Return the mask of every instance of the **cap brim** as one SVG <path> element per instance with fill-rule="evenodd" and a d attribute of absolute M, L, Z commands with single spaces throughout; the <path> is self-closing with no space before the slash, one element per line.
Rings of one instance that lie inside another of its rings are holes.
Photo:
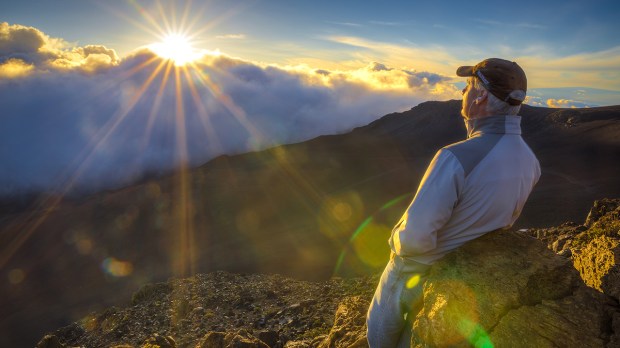
<path fill-rule="evenodd" d="M 473 70 L 474 66 L 462 66 L 458 68 L 456 72 L 457 76 L 464 77 L 474 76 Z"/>

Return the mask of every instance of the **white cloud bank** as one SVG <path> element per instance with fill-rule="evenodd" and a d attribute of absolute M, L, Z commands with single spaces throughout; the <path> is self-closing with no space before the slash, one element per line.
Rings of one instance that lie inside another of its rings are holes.
<path fill-rule="evenodd" d="M 588 108 L 593 106 L 589 104 L 582 101 L 569 99 L 542 98 L 538 97 L 531 97 L 527 96 L 525 102 L 525 103 L 532 106 L 554 108 Z"/>
<path fill-rule="evenodd" d="M 301 141 L 320 135 L 344 132 L 367 123 L 387 113 L 405 110 L 422 101 L 458 98 L 460 93 L 447 77 L 431 73 L 391 68 L 379 63 L 372 63 L 364 68 L 350 71 L 318 70 L 303 66 L 280 67 L 264 65 L 220 55 L 206 55 L 191 68 L 176 68 L 156 57 L 148 50 L 137 51 L 120 60 L 114 51 L 103 46 L 73 47 L 60 39 L 50 37 L 35 28 L 0 23 L 0 103 L 2 110 L 0 125 L 0 195 L 32 190 L 63 190 L 68 179 L 73 181 L 73 189 L 95 190 L 129 184 L 147 172 L 168 171 L 185 159 L 194 166 L 220 154 L 239 153 L 284 143 Z"/>

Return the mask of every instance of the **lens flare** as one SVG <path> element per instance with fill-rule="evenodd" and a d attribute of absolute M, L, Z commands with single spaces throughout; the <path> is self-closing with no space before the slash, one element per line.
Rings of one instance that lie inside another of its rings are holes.
<path fill-rule="evenodd" d="M 407 281 L 406 286 L 407 288 L 411 289 L 418 285 L 420 282 L 421 278 L 419 274 L 415 274 Z"/>
<path fill-rule="evenodd" d="M 398 207 L 396 205 L 411 197 L 411 193 L 406 193 L 389 201 L 382 206 L 370 216 L 363 220 L 355 230 L 342 250 L 336 263 L 333 274 L 338 275 L 345 266 L 345 260 L 347 257 L 347 252 L 352 249 L 357 259 L 367 266 L 376 268 L 387 261 L 389 254 L 389 248 L 386 247 L 386 241 L 389 236 L 391 230 L 389 226 L 379 221 L 383 214 L 396 211 Z M 360 221 L 359 216 L 351 221 Z"/>
<path fill-rule="evenodd" d="M 22 282 L 25 278 L 25 274 L 23 270 L 18 268 L 11 270 L 8 275 L 9 280 L 9 284 L 16 285 Z"/>
<path fill-rule="evenodd" d="M 487 332 L 483 329 L 481 325 L 466 319 L 462 319 L 458 324 L 457 327 L 460 332 L 467 340 L 472 346 L 482 348 L 493 348 L 494 346 Z"/>
<path fill-rule="evenodd" d="M 108 274 L 115 277 L 125 277 L 130 275 L 133 271 L 133 266 L 131 262 L 116 260 L 118 259 L 111 257 L 107 257 L 102 263 L 102 269 Z"/>

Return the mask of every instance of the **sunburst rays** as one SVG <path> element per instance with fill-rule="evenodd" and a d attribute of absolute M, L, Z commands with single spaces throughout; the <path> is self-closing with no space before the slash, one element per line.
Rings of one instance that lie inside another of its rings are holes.
<path fill-rule="evenodd" d="M 123 128 L 123 124 L 130 118 L 140 117 L 145 126 L 137 142 L 140 153 L 144 153 L 148 148 L 155 128 L 159 127 L 161 122 L 173 125 L 175 164 L 178 168 L 175 175 L 174 204 L 173 218 L 177 228 L 171 228 L 169 232 L 174 243 L 170 244 L 171 273 L 177 276 L 184 276 L 195 272 L 198 259 L 194 225 L 196 209 L 190 171 L 190 141 L 188 133 L 188 118 L 198 119 L 205 137 L 202 146 L 212 149 L 223 149 L 221 137 L 214 125 L 206 100 L 213 100 L 225 109 L 230 117 L 234 118 L 247 132 L 254 150 L 271 143 L 271 139 L 262 132 L 259 125 L 255 124 L 245 110 L 212 79 L 210 72 L 226 75 L 216 64 L 208 64 L 199 60 L 176 64 L 172 61 L 152 56 L 137 62 L 135 66 L 117 75 L 117 83 L 105 86 L 98 93 L 104 94 L 114 92 L 123 82 L 130 82 L 137 86 L 129 92 L 127 99 L 92 136 L 88 144 L 68 167 L 64 180 L 54 195 L 42 200 L 33 212 L 7 229 L 9 241 L 3 249 L 0 258 L 0 268 L 4 267 L 20 248 L 37 230 L 59 206 L 63 199 L 75 189 L 80 179 L 96 158 L 97 152 L 103 150 Z M 181 16 L 177 16 L 176 11 L 167 11 L 160 2 L 155 2 L 154 13 L 141 7 L 136 1 L 130 0 L 142 20 L 130 19 L 124 14 L 118 14 L 140 29 L 160 39 L 170 32 L 182 34 L 189 40 L 196 40 L 198 36 L 234 12 L 230 11 L 201 28 L 193 28 L 199 21 L 191 16 L 190 3 L 183 9 Z M 308 209 L 309 214 L 313 213 L 315 206 L 320 206 L 326 195 L 295 167 L 284 149 L 277 149 L 277 162 L 282 168 L 295 194 Z M 138 104 L 144 109 L 145 101 L 152 101 L 144 114 L 136 111 Z M 136 158 L 136 166 L 140 166 L 144 159 Z M 192 114 L 188 114 L 187 105 L 191 105 Z"/>
<path fill-rule="evenodd" d="M 95 133 L 91 138 L 88 146 L 81 150 L 62 177 L 68 178 L 58 185 L 55 194 L 40 201 L 32 213 L 7 228 L 5 236 L 6 243 L 0 256 L 0 268 L 4 267 L 22 246 L 37 230 L 59 206 L 63 199 L 76 188 L 76 184 L 94 159 L 96 152 L 104 148 L 111 138 L 129 117 L 137 117 L 135 109 L 138 104 L 144 101 L 146 95 L 154 96 L 154 101 L 148 114 L 142 138 L 139 142 L 141 151 L 146 151 L 155 125 L 166 118 L 174 125 L 176 162 L 178 166 L 178 180 L 176 186 L 174 219 L 177 223 L 177 229 L 170 232 L 176 235 L 172 238 L 177 241 L 170 251 L 173 256 L 172 272 L 176 275 L 186 275 L 195 271 L 196 253 L 195 255 L 193 217 L 194 209 L 189 172 L 189 155 L 187 127 L 187 119 L 184 96 L 187 88 L 197 112 L 193 117 L 198 117 L 203 127 L 209 144 L 219 144 L 218 135 L 212 125 L 208 110 L 194 80 L 198 80 L 203 88 L 226 106 L 232 116 L 239 118 L 239 123 L 248 128 L 250 133 L 257 137 L 256 127 L 251 124 L 242 108 L 235 104 L 233 100 L 221 92 L 197 63 L 185 64 L 156 57 L 152 57 L 119 75 L 119 83 L 130 80 L 134 82 L 146 73 L 146 77 L 126 101 Z M 154 5 L 159 19 L 135 1 L 129 0 L 143 21 L 136 20 L 119 13 L 119 15 L 149 34 L 161 38 L 176 32 L 189 40 L 206 31 L 212 24 L 193 30 L 192 26 L 197 22 L 197 18 L 190 20 L 191 2 L 187 3 L 182 12 L 181 18 L 177 19 L 175 9 L 167 12 L 159 1 Z M 174 103 L 174 115 L 168 115 L 162 111 L 162 106 Z M 165 91 L 174 87 L 174 101 L 169 101 Z M 108 93 L 119 86 L 111 85 L 99 93 Z"/>

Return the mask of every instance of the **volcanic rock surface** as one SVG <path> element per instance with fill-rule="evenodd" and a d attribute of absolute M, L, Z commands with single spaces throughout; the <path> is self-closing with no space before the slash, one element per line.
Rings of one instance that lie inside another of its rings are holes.
<path fill-rule="evenodd" d="M 527 232 L 547 243 L 550 249 L 559 254 L 571 257 L 576 268 L 587 285 L 600 291 L 620 301 L 620 199 L 604 199 L 595 202 L 587 217 L 585 222 L 581 225 L 574 223 L 566 223 L 556 228 L 538 229 L 532 229 Z"/>

